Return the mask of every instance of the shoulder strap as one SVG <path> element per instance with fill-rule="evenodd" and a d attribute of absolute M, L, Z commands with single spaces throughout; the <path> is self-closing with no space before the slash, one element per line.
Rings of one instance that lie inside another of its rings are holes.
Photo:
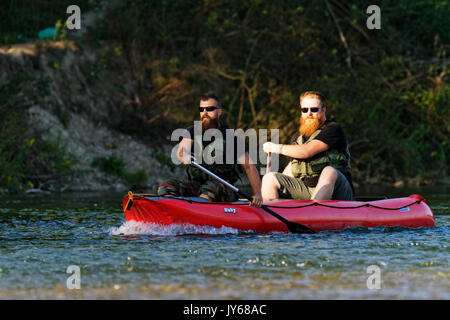
<path fill-rule="evenodd" d="M 301 135 L 299 136 L 297 140 L 297 144 L 305 144 L 313 140 L 318 136 L 321 131 L 321 129 L 319 129 L 315 131 L 309 138 L 306 142 L 302 142 L 304 141 L 304 137 Z"/>

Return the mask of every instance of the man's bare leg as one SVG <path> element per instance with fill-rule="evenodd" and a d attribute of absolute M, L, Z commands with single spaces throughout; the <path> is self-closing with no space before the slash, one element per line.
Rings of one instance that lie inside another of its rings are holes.
<path fill-rule="evenodd" d="M 278 181 L 273 172 L 272 172 L 263 176 L 261 194 L 262 192 L 263 201 L 269 201 L 273 200 L 278 199 L 279 194 L 279 190 L 281 187 Z"/>
<path fill-rule="evenodd" d="M 328 166 L 323 169 L 321 173 L 316 187 L 311 197 L 312 200 L 331 200 L 334 191 L 334 187 L 338 177 L 338 173 L 336 169 L 330 166 Z"/>

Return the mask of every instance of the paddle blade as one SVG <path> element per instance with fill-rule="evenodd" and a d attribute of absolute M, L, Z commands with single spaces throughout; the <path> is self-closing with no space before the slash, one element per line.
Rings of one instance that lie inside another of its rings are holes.
<path fill-rule="evenodd" d="M 303 225 L 289 221 L 285 223 L 286 224 L 290 232 L 294 233 L 305 234 L 312 234 L 316 233 L 315 231 Z"/>
<path fill-rule="evenodd" d="M 288 228 L 289 231 L 293 233 L 307 234 L 311 234 L 316 233 L 315 231 L 309 228 L 304 225 L 290 221 L 283 217 L 266 206 L 262 204 L 261 208 L 270 214 L 284 223 L 285 223 Z"/>

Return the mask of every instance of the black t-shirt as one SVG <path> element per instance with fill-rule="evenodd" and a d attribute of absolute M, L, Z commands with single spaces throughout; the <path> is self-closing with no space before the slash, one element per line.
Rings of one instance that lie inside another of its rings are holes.
<path fill-rule="evenodd" d="M 222 124 L 219 129 L 222 135 L 222 137 L 226 142 L 226 150 L 224 150 L 224 158 L 222 163 L 225 164 L 226 162 L 226 154 L 232 150 L 234 154 L 233 164 L 238 164 L 237 160 L 241 155 L 245 153 L 245 145 L 243 141 L 237 136 L 233 133 L 232 145 L 229 145 L 230 138 L 227 141 L 227 129 L 231 129 L 226 125 Z M 205 140 L 204 134 L 202 137 L 203 149 L 211 143 L 215 141 L 215 136 L 213 135 L 210 140 Z M 194 140 L 194 126 L 191 126 L 186 129 L 189 133 L 192 140 Z M 192 144 L 191 154 L 194 154 L 194 148 Z M 239 138 L 239 143 L 237 142 Z M 181 137 L 180 140 L 181 142 Z"/>
<path fill-rule="evenodd" d="M 337 122 L 326 120 L 320 132 L 313 140 L 316 139 L 321 141 L 328 145 L 329 149 L 335 149 L 342 153 L 344 153 L 346 149 L 348 144 L 346 136 L 341 126 Z M 290 143 L 295 144 L 300 134 L 298 131 L 292 137 Z M 353 188 L 352 177 L 350 173 L 343 173 Z"/>
<path fill-rule="evenodd" d="M 335 149 L 343 153 L 344 153 L 347 146 L 347 139 L 343 130 L 341 126 L 337 122 L 326 120 L 322 128 L 320 133 L 314 138 L 323 142 L 328 145 L 329 149 Z M 300 135 L 301 134 L 297 131 L 291 139 L 291 144 L 295 143 Z"/>

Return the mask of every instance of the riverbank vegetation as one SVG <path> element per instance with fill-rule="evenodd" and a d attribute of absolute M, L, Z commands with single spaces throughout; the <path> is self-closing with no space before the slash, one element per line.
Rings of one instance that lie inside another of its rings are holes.
<path fill-rule="evenodd" d="M 28 114 L 28 109 L 32 100 L 27 97 L 22 90 L 25 87 L 35 89 L 28 92 L 30 96 L 37 95 L 45 95 L 47 89 L 45 79 L 37 79 L 29 74 L 25 73 L 0 84 L 0 174 L 0 187 L 14 192 L 18 192 L 33 189 L 38 185 L 45 189 L 56 184 L 60 185 L 66 183 L 72 172 L 72 165 L 76 160 L 67 151 L 66 146 L 60 137 L 48 137 L 44 140 L 42 132 L 33 130 Z"/>
<path fill-rule="evenodd" d="M 340 122 L 348 137 L 352 159 L 352 172 L 357 183 L 436 183 L 448 176 L 450 88 L 448 82 L 448 57 L 450 38 L 447 28 L 450 23 L 450 4 L 446 0 L 390 1 L 378 1 L 381 12 L 381 29 L 369 30 L 366 25 L 368 1 L 287 1 L 273 2 L 257 0 L 241 1 L 165 1 L 125 0 L 104 5 L 88 0 L 85 7 L 98 13 L 96 22 L 84 38 L 76 38 L 71 31 L 65 36 L 98 49 L 115 48 L 126 58 L 137 91 L 133 113 L 141 122 L 125 122 L 119 130 L 158 144 L 168 143 L 167 138 L 172 129 L 189 125 L 197 116 L 196 107 L 200 93 L 211 89 L 217 92 L 223 100 L 226 121 L 233 128 L 280 128 L 281 142 L 287 142 L 298 126 L 298 96 L 304 90 L 321 90 L 328 98 L 327 116 Z M 5 44 L 20 40 L 18 25 L 14 24 L 1 36 Z M 2 135 L 10 137 L 20 134 L 2 126 Z M 50 1 L 35 1 L 36 10 L 49 10 L 39 6 Z M 104 68 L 114 68 L 114 64 L 103 64 L 96 72 L 104 72 Z M 16 166 L 7 172 L 20 172 L 27 166 Z M 0 172 L 2 188 L 6 186 L 4 172 Z M 9 148 L 0 148 L 4 160 Z M 5 110 L 7 105 L 2 98 L 0 109 Z M 52 15 L 50 19 L 57 21 L 61 16 Z M 8 7 L 4 11 L 10 14 L 13 9 Z M 28 13 L 21 11 L 24 20 Z M 5 92 L 5 81 L 0 88 Z M 18 181 L 24 181 L 17 173 Z"/>

